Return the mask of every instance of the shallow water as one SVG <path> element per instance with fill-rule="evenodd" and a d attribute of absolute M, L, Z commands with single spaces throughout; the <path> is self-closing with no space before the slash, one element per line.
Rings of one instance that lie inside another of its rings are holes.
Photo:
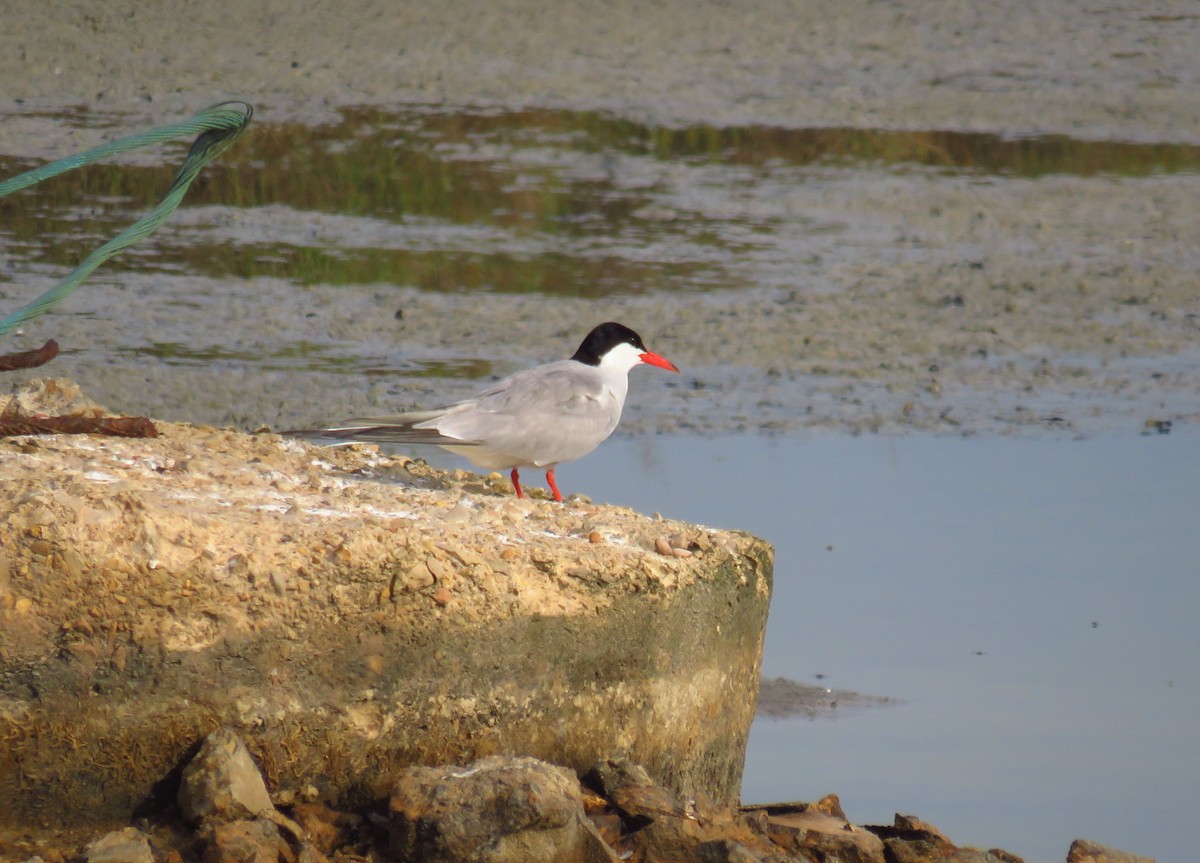
<path fill-rule="evenodd" d="M 1008 849 L 1030 861 L 1062 861 L 1072 838 L 1087 838 L 1167 861 L 1191 859 L 1199 756 L 1195 733 L 1200 712 L 1200 542 L 1195 505 L 1200 498 L 1200 434 L 1126 434 L 1080 440 L 929 437 L 657 437 L 611 441 L 587 458 L 558 470 L 561 489 L 701 523 L 748 529 L 776 544 L 775 588 L 764 658 L 764 674 L 900 700 L 900 705 L 830 713 L 825 719 L 758 720 L 753 728 L 743 789 L 745 801 L 811 800 L 835 791 L 852 821 L 888 824 L 896 811 L 928 819 L 957 843 Z"/>

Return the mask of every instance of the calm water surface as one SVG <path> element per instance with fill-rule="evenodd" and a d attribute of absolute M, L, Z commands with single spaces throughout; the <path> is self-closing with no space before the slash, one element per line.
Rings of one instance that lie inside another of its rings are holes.
<path fill-rule="evenodd" d="M 611 441 L 587 459 L 559 470 L 559 487 L 667 516 L 753 531 L 777 546 L 775 587 L 763 673 L 902 700 L 899 706 L 854 710 L 832 719 L 759 720 L 753 728 L 743 789 L 745 802 L 810 799 L 836 791 L 852 821 L 888 824 L 897 810 L 929 820 L 959 844 L 1005 848 L 1031 861 L 1062 861 L 1072 839 L 1084 837 L 1166 861 L 1194 860 L 1193 828 L 1200 781 L 1200 578 L 1200 434 L 1144 435 L 1132 433 L 1085 440 L 921 437 L 657 438 Z"/>

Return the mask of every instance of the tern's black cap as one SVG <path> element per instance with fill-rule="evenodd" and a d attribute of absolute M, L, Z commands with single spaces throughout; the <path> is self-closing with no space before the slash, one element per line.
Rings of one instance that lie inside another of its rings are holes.
<path fill-rule="evenodd" d="M 648 351 L 640 336 L 633 330 L 619 323 L 613 322 L 605 322 L 592 329 L 584 339 L 571 359 L 592 366 L 599 366 L 602 359 L 612 348 L 622 343 L 627 343 L 642 352 Z"/>

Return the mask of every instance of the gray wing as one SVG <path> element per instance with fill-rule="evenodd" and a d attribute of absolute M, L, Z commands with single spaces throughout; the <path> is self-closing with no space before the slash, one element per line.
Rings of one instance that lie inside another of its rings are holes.
<path fill-rule="evenodd" d="M 477 441 L 489 450 L 507 456 L 514 465 L 545 466 L 582 457 L 610 435 L 619 421 L 623 401 L 590 367 L 568 360 L 533 368 L 506 378 L 474 398 L 454 405 L 438 416 L 417 424 L 414 428 L 434 430 L 444 436 L 463 441 Z"/>
<path fill-rule="evenodd" d="M 478 441 L 448 438 L 433 428 L 418 427 L 423 423 L 436 419 L 452 408 L 444 408 L 436 410 L 417 411 L 396 415 L 352 418 L 328 428 L 288 430 L 282 433 L 286 435 L 346 443 L 363 442 L 423 444 L 469 446 L 477 445 Z"/>

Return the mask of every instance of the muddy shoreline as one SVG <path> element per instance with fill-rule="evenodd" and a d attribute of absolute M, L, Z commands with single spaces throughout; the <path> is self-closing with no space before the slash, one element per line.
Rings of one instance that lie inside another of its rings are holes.
<path fill-rule="evenodd" d="M 24 3 L 0 35 L 0 78 L 9 86 L 0 109 L 0 152 L 16 157 L 57 157 L 135 128 L 177 119 L 223 97 L 247 98 L 258 106 L 258 122 L 325 122 L 351 104 L 596 108 L 658 124 L 741 124 L 978 129 L 1011 135 L 1046 131 L 1117 140 L 1200 141 L 1200 108 L 1196 105 L 1198 18 L 1151 6 L 1134 14 L 1061 3 L 1037 3 L 1014 18 L 1003 10 L 855 3 L 828 10 L 772 2 L 747 15 L 714 3 L 692 10 L 610 5 L 601 21 L 587 4 L 569 4 L 546 16 L 530 1 L 487 6 L 366 3 L 355 16 L 325 15 L 315 8 L 115 3 L 63 23 L 52 5 Z M 309 309 L 335 309 L 323 336 L 386 354 L 391 342 L 419 360 L 463 354 L 493 363 L 495 375 L 570 352 L 579 332 L 602 318 L 626 320 L 689 372 L 686 384 L 633 397 L 622 430 L 720 432 L 828 428 L 840 431 L 993 433 L 1129 431 L 1160 420 L 1187 424 L 1200 412 L 1195 342 L 1200 330 L 1190 226 L 1200 222 L 1200 184 L 1194 174 L 1141 178 L 1055 176 L 1001 183 L 901 172 L 826 189 L 779 189 L 779 219 L 802 217 L 843 231 L 858 255 L 815 251 L 774 286 L 749 281 L 743 289 L 699 295 L 655 294 L 600 302 L 534 295 L 437 295 L 417 290 L 312 286 L 298 294 Z M 218 312 L 129 302 L 129 297 L 215 290 L 203 280 L 134 278 L 106 297 L 103 284 L 78 292 L 66 310 L 5 341 L 15 351 L 56 336 L 65 346 L 51 373 L 74 378 L 115 410 L 248 428 L 284 426 L 468 395 L 479 381 L 453 376 L 397 389 L 313 373 L 159 364 L 129 353 L 168 313 L 179 330 L 220 332 L 232 350 L 263 350 L 262 320 L 277 331 L 298 330 L 295 286 L 257 279 Z M 0 290 L 6 310 L 51 285 L 55 274 L 10 268 Z M 242 232 L 271 214 L 238 213 Z M 190 24 L 188 39 L 176 39 L 181 20 Z"/>
<path fill-rule="evenodd" d="M 364 3 L 349 17 L 291 4 L 264 10 L 232 4 L 142 6 L 127 0 L 61 22 L 50 6 L 21 2 L 0 36 L 1 150 L 12 156 L 56 157 L 115 136 L 112 127 L 175 120 L 223 96 L 256 102 L 259 121 L 325 121 L 347 104 L 413 103 L 598 108 L 659 124 L 960 128 L 1008 133 L 1059 132 L 1085 138 L 1198 142 L 1200 64 L 1194 60 L 1200 19 L 1151 5 L 1134 14 L 1060 1 L 1033 5 L 1014 17 L 999 8 L 842 4 L 836 16 L 779 2 L 757 6 L 752 17 L 722 5 L 606 6 L 603 18 L 585 4 L 559 5 L 548 15 L 530 1 L 488 6 Z M 779 192 L 816 223 L 849 224 L 863 256 L 797 262 L 791 289 L 754 286 L 723 294 L 595 301 L 508 295 L 438 296 L 403 288 L 380 299 L 379 289 L 305 288 L 305 305 L 338 308 L 329 337 L 365 344 L 399 341 L 419 359 L 471 344 L 474 355 L 497 360 L 496 372 L 557 357 L 597 317 L 626 319 L 692 374 L 686 387 L 633 399 L 622 431 L 777 432 L 812 426 L 844 431 L 1024 432 L 1138 430 L 1151 421 L 1191 421 L 1200 410 L 1195 341 L 1200 329 L 1189 227 L 1200 221 L 1195 175 L 1129 180 L 1056 175 L 1030 182 L 937 182 L 918 172 L 823 197 L 803 189 Z M 52 373 L 74 378 L 114 409 L 224 425 L 280 427 L 475 391 L 476 380 L 440 378 L 435 396 L 420 385 L 398 393 L 317 373 L 295 374 L 210 368 L 132 361 L 121 351 L 156 326 L 155 308 L 110 298 L 123 311 L 98 321 L 81 291 L 70 311 L 9 341 L 18 350 L 55 335 L 66 346 Z M 295 328 L 294 286 L 258 281 L 219 313 L 211 306 L 175 324 L 202 331 L 223 323 L 230 344 L 259 345 L 245 322 Z M 6 308 L 51 284 L 53 275 L 16 272 L 2 289 Z M 194 282 L 130 279 L 132 294 L 191 292 Z M 242 231 L 276 211 L 240 214 Z M 667 416 L 641 408 L 670 396 Z M 70 122 L 72 106 L 82 106 L 89 120 Z M 392 306 L 405 310 L 407 325 L 394 325 Z"/>
<path fill-rule="evenodd" d="M 1200 79 L 1194 52 L 1200 38 L 1200 18 L 1166 1 L 1126 7 L 1044 0 L 1014 10 L 982 4 L 948 6 L 934 2 L 897 5 L 858 0 L 833 6 L 777 0 L 755 4 L 753 13 L 722 2 L 642 4 L 621 0 L 599 8 L 575 1 L 549 9 L 535 0 L 511 0 L 483 5 L 457 0 L 436 5 L 368 0 L 346 15 L 319 5 L 284 3 L 258 9 L 221 1 L 200 7 L 178 0 L 146 5 L 124 0 L 82 10 L 20 0 L 12 5 L 0 38 L 0 80 L 5 81 L 5 115 L 80 104 L 146 117 L 195 110 L 198 101 L 247 97 L 275 119 L 325 120 L 335 106 L 411 102 L 598 108 L 663 123 L 996 130 L 1012 135 L 1051 130 L 1086 138 L 1200 141 L 1200 108 L 1193 96 Z M 40 154 L 48 142 L 34 139 L 27 142 Z M 15 124 L 10 116 L 4 134 L 11 141 Z"/>

